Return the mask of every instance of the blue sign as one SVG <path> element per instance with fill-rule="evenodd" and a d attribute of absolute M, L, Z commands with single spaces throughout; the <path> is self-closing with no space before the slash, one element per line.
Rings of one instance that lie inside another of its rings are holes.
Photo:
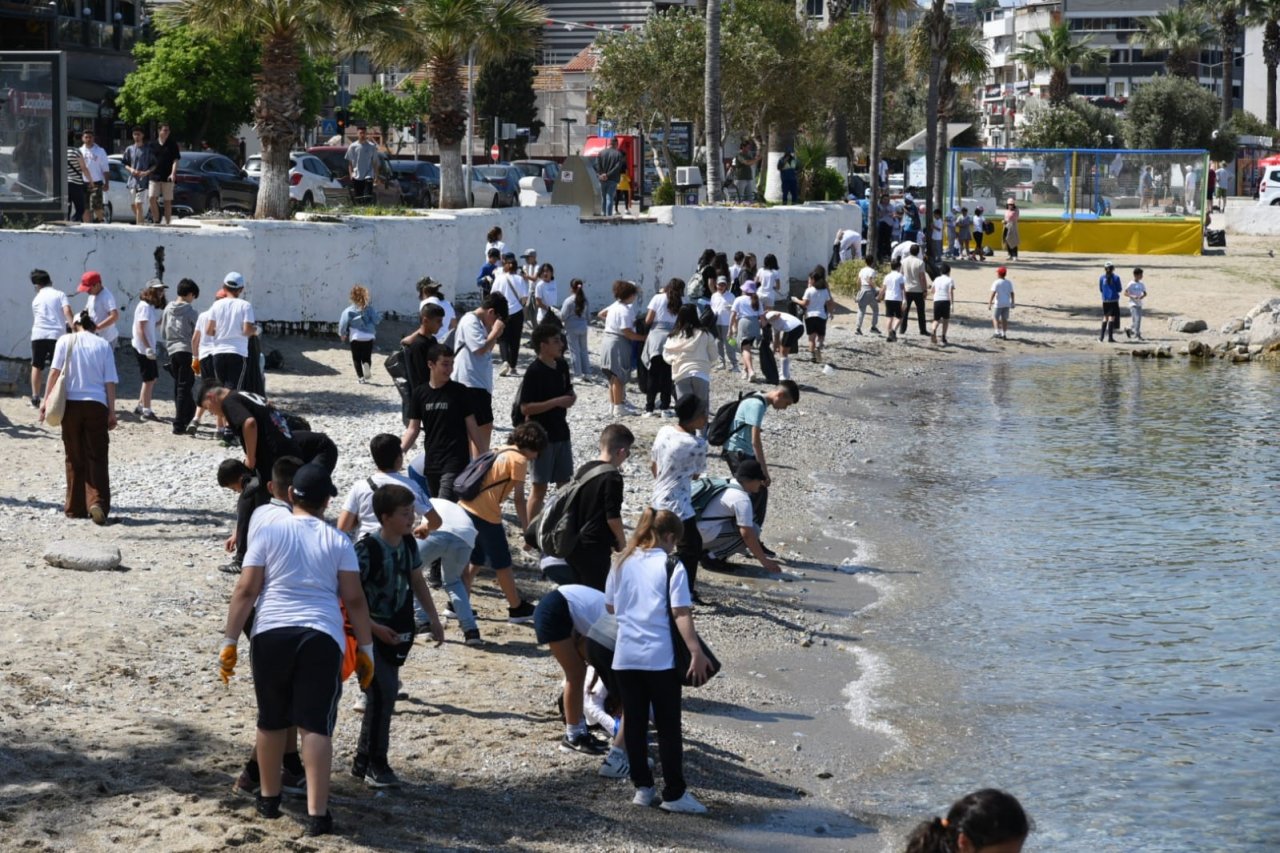
<path fill-rule="evenodd" d="M 609 139 L 615 137 L 615 122 L 611 120 L 599 120 L 597 135 L 601 138 Z"/>
<path fill-rule="evenodd" d="M 336 119 L 327 118 L 321 120 L 321 134 L 329 136 L 335 135 L 338 132 Z"/>

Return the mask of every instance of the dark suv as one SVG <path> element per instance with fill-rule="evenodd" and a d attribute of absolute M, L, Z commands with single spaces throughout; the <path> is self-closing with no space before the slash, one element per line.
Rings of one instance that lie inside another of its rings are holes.
<path fill-rule="evenodd" d="M 251 215 L 255 212 L 259 184 L 227 156 L 214 152 L 181 152 L 174 187 L 174 212 L 197 214 L 226 209 L 243 211 Z"/>
<path fill-rule="evenodd" d="M 374 181 L 374 198 L 373 203 L 377 206 L 394 207 L 402 205 L 400 184 L 390 167 L 388 159 L 384 153 L 378 152 L 378 179 Z M 314 146 L 307 149 L 308 153 L 313 154 L 321 160 L 348 192 L 349 197 L 352 183 L 349 174 L 348 164 L 345 158 L 348 150 L 347 146 Z M 338 201 L 332 198 L 330 202 Z"/>
<path fill-rule="evenodd" d="M 389 164 L 400 184 L 401 197 L 405 206 L 423 208 L 432 208 L 438 205 L 440 186 L 440 171 L 437 165 L 430 162 L 411 159 L 392 159 Z"/>

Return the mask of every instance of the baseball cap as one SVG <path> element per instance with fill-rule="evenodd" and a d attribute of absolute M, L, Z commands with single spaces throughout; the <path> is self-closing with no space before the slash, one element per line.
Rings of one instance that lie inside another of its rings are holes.
<path fill-rule="evenodd" d="M 998 276 L 1003 277 L 1007 274 L 1007 268 L 1002 266 L 996 270 Z"/>
<path fill-rule="evenodd" d="M 326 496 L 331 497 L 336 497 L 338 493 L 327 470 L 321 465 L 316 463 L 308 463 L 298 468 L 294 476 L 291 488 L 298 497 L 310 500 L 317 500 Z"/>
<path fill-rule="evenodd" d="M 168 285 L 158 278 L 153 278 L 148 280 L 145 286 L 148 289 L 167 289 Z"/>
<path fill-rule="evenodd" d="M 741 483 L 749 480 L 760 481 L 764 481 L 764 474 L 763 469 L 759 462 L 754 460 L 746 460 L 739 464 L 737 468 L 734 472 L 734 478 Z"/>
<path fill-rule="evenodd" d="M 722 276 L 717 276 L 716 280 L 716 284 L 725 283 L 723 284 L 728 284 L 728 280 L 727 277 L 720 275 Z"/>
<path fill-rule="evenodd" d="M 1111 269 L 1115 268 L 1113 263 L 1108 261 L 1104 265 L 1104 269 Z"/>
<path fill-rule="evenodd" d="M 521 257 L 536 256 L 537 250 L 533 248 L 530 248 L 525 250 Z"/>
<path fill-rule="evenodd" d="M 237 290 L 243 289 L 245 285 L 244 277 L 240 273 L 232 271 L 227 273 L 224 279 L 223 283 L 226 288 Z"/>
<path fill-rule="evenodd" d="M 101 284 L 102 280 L 100 274 L 95 271 L 87 271 L 82 275 L 79 287 L 77 292 L 87 292 L 94 286 Z"/>
<path fill-rule="evenodd" d="M 752 294 L 756 293 L 756 287 L 754 283 L 749 282 L 742 285 L 742 292 L 748 294 Z"/>

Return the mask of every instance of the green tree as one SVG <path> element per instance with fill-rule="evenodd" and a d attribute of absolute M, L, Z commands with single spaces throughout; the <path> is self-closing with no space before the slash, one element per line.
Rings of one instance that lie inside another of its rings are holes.
<path fill-rule="evenodd" d="M 1266 70 L 1267 89 L 1266 102 L 1266 123 L 1274 129 L 1277 125 L 1277 68 L 1280 64 L 1280 0 L 1250 0 L 1246 20 L 1249 25 L 1263 27 L 1262 56 Z"/>
<path fill-rule="evenodd" d="M 1209 29 L 1200 10 L 1193 7 L 1172 7 L 1143 20 L 1142 29 L 1130 38 L 1130 43 L 1149 51 L 1163 51 L 1165 55 L 1164 66 L 1169 75 L 1196 79 L 1198 62 L 1201 51 L 1210 41 Z"/>
<path fill-rule="evenodd" d="M 878 203 L 880 192 L 878 163 L 881 157 L 885 92 L 885 76 L 887 45 L 892 27 L 892 20 L 899 13 L 913 6 L 913 0 L 870 0 L 872 48 L 871 100 L 870 111 L 870 140 L 868 151 L 871 175 L 872 204 Z M 870 242 L 869 257 L 877 259 L 877 249 L 879 241 L 873 238 Z"/>
<path fill-rule="evenodd" d="M 375 84 L 363 88 L 354 93 L 349 104 L 349 111 L 353 121 L 364 122 L 379 129 L 383 146 L 390 146 L 390 127 L 403 127 L 412 121 L 411 108 L 407 101 L 386 90 L 382 86 Z"/>
<path fill-rule="evenodd" d="M 1201 87 L 1197 82 L 1180 78 L 1157 76 L 1137 88 L 1127 104 L 1125 126 L 1127 130 L 1125 137 L 1133 148 L 1177 149 L 1212 148 L 1214 141 L 1214 131 L 1219 129 L 1218 100 L 1214 94 Z"/>
<path fill-rule="evenodd" d="M 476 113 L 483 121 L 486 148 L 496 142 L 500 145 L 502 159 L 518 159 L 525 156 L 525 140 L 521 138 L 505 141 L 495 140 L 493 130 L 493 120 L 496 115 L 502 123 L 512 123 L 536 133 L 545 125 L 538 117 L 533 81 L 536 73 L 532 55 L 497 59 L 486 64 L 477 78 L 475 99 Z"/>
<path fill-rule="evenodd" d="M 1206 18 L 1213 24 L 1222 58 L 1221 64 L 1222 84 L 1220 107 L 1220 121 L 1224 126 L 1231 117 L 1234 108 L 1233 95 L 1235 68 L 1235 48 L 1241 32 L 1242 22 L 1247 14 L 1249 0 L 1194 0 L 1195 6 L 1203 11 Z"/>
<path fill-rule="evenodd" d="M 161 23 L 183 24 L 215 36 L 260 45 L 259 70 L 252 77 L 254 90 L 253 119 L 262 148 L 263 167 L 255 215 L 259 218 L 281 219 L 290 215 L 289 184 L 289 152 L 307 113 L 306 81 L 307 55 L 335 54 L 341 46 L 365 43 L 377 36 L 385 38 L 408 37 L 404 16 L 389 0 L 186 0 L 164 9 Z"/>
<path fill-rule="evenodd" d="M 1074 99 L 1060 105 L 1030 105 L 1026 116 L 1027 122 L 1018 132 L 1018 146 L 1030 148 L 1125 148 L 1124 128 L 1115 111 L 1095 106 L 1083 100 Z"/>
<path fill-rule="evenodd" d="M 257 66 L 257 51 L 249 41 L 220 40 L 184 27 L 178 27 L 163 34 L 152 43 L 138 43 L 133 52 L 138 67 L 126 77 L 116 100 L 122 120 L 131 125 L 165 121 L 170 124 L 174 138 L 191 148 L 206 139 L 218 147 L 243 124 L 250 120 L 253 93 L 251 77 Z"/>
<path fill-rule="evenodd" d="M 1035 32 L 1036 42 L 1027 44 L 1012 54 L 1011 59 L 1026 66 L 1032 73 L 1044 70 L 1050 72 L 1049 99 L 1053 104 L 1062 104 L 1070 97 L 1069 76 L 1072 67 L 1078 67 L 1087 72 L 1093 71 L 1108 59 L 1107 52 L 1101 48 L 1093 47 L 1088 39 L 1074 41 L 1067 21 L 1052 25 L 1047 31 Z"/>
<path fill-rule="evenodd" d="M 469 119 L 462 76 L 469 61 L 481 66 L 501 58 L 532 55 L 546 13 L 542 6 L 530 0 L 409 0 L 402 8 L 403 18 L 411 30 L 409 38 L 380 38 L 375 41 L 375 53 L 386 62 L 413 67 L 425 66 L 431 95 L 428 125 L 440 148 L 441 184 L 441 208 L 461 208 L 470 204 L 464 190 L 461 147 Z"/>

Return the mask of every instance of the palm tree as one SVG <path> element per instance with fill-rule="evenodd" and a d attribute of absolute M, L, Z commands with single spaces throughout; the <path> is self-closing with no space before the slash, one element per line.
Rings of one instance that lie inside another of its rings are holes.
<path fill-rule="evenodd" d="M 542 6 L 530 0 L 409 0 L 402 11 L 413 32 L 411 38 L 384 38 L 374 43 L 375 54 L 387 64 L 425 66 L 432 97 L 427 126 L 440 145 L 441 186 L 440 207 L 459 209 L 468 205 L 463 183 L 461 146 L 469 119 L 461 70 L 471 60 L 481 66 L 490 61 L 533 54 L 546 14 Z"/>
<path fill-rule="evenodd" d="M 1092 46 L 1088 39 L 1074 43 L 1067 21 L 1050 26 L 1048 31 L 1039 31 L 1035 33 L 1038 44 L 1025 45 L 1010 56 L 1012 60 L 1023 64 L 1033 73 L 1044 70 L 1050 71 L 1049 101 L 1055 105 L 1064 103 L 1070 97 L 1069 76 L 1071 68 L 1078 67 L 1086 73 L 1094 70 L 1107 60 L 1108 54 L 1106 50 Z"/>
<path fill-rule="evenodd" d="M 937 125 L 941 132 L 937 135 L 934 161 L 935 167 L 933 208 L 941 210 L 943 206 L 943 189 L 949 143 L 947 132 L 949 118 L 955 111 L 962 85 L 978 84 L 988 72 L 990 58 L 980 27 L 959 27 L 950 32 L 945 49 L 939 83 Z"/>
<path fill-rule="evenodd" d="M 1166 70 L 1170 75 L 1192 79 L 1197 79 L 1197 65 L 1201 51 L 1209 41 L 1209 31 L 1202 13 L 1194 7 L 1172 7 L 1144 20 L 1142 29 L 1130 38 L 1130 43 L 1150 51 L 1164 51 L 1166 55 L 1164 63 Z"/>
<path fill-rule="evenodd" d="M 1273 127 L 1277 127 L 1277 68 L 1280 64 L 1280 0 L 1250 0 L 1246 24 L 1263 27 L 1262 55 L 1267 71 L 1267 97 L 1266 118 L 1267 124 Z"/>
<path fill-rule="evenodd" d="M 945 54 L 953 26 L 953 19 L 946 9 L 944 0 L 932 0 L 932 4 L 911 33 L 910 49 L 914 63 L 927 67 L 926 127 L 926 198 L 928 202 L 924 220 L 925 234 L 932 234 L 933 211 L 940 208 L 942 195 L 941 168 L 938 152 L 945 151 L 945 143 L 939 147 L 939 90 Z M 940 129 L 945 140 L 946 127 L 944 123 Z"/>
<path fill-rule="evenodd" d="M 885 85 L 886 42 L 898 13 L 913 7 L 915 0 L 870 0 L 871 33 L 873 41 L 870 117 L 871 128 L 868 157 L 870 167 L 872 196 L 870 206 L 872 221 L 868 226 L 869 256 L 876 260 L 878 242 L 875 238 L 876 231 L 874 218 L 881 191 L 879 179 L 879 164 L 882 145 L 883 119 L 883 104 Z"/>
<path fill-rule="evenodd" d="M 399 11 L 387 0 L 186 0 L 168 9 L 162 21 L 183 24 L 219 37 L 245 39 L 261 44 L 260 70 L 254 77 L 254 126 L 261 142 L 263 165 L 255 217 L 281 219 L 290 215 L 288 174 L 290 166 L 288 154 L 298 134 L 298 125 L 304 111 L 300 73 L 302 57 L 308 51 L 317 54 L 334 54 L 351 45 L 358 45 L 376 36 L 393 37 L 406 33 Z"/>
<path fill-rule="evenodd" d="M 1248 0 L 1195 0 L 1195 5 L 1203 11 L 1208 20 L 1212 21 L 1217 34 L 1222 60 L 1221 122 L 1225 126 L 1233 112 L 1234 65 L 1235 49 L 1240 34 L 1242 21 L 1248 11 Z"/>
<path fill-rule="evenodd" d="M 720 0 L 706 0 L 705 17 L 705 49 L 704 90 L 705 106 L 704 110 L 707 170 L 707 191 L 709 202 L 724 201 L 723 180 L 722 124 L 720 57 L 720 37 L 721 7 Z"/>

